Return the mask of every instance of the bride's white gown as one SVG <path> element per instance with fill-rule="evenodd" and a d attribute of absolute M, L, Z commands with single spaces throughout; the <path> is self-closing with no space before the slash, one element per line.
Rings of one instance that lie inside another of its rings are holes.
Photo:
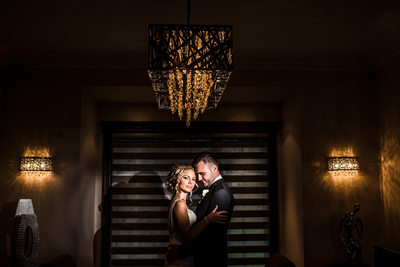
<path fill-rule="evenodd" d="M 182 238 L 175 230 L 173 219 L 173 211 L 175 204 L 179 201 L 186 201 L 183 199 L 176 199 L 172 204 L 169 211 L 169 219 L 168 223 L 169 231 L 169 245 L 180 245 L 184 242 Z M 189 257 L 189 258 L 182 259 L 171 262 L 169 262 L 165 260 L 164 266 L 173 267 L 193 267 L 194 265 L 193 261 L 193 257 Z M 191 209 L 187 208 L 188 212 L 188 218 L 190 226 L 192 226 L 196 221 L 197 217 L 196 215 Z"/>

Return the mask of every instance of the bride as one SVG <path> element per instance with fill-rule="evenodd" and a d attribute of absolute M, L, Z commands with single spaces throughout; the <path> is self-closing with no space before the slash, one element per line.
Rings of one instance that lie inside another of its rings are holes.
<path fill-rule="evenodd" d="M 180 245 L 184 242 L 190 241 L 199 236 L 202 231 L 211 223 L 219 223 L 224 224 L 226 220 L 226 211 L 216 211 L 218 207 L 217 205 L 214 210 L 194 225 L 196 221 L 196 214 L 186 206 L 186 200 L 189 193 L 190 205 L 192 201 L 191 197 L 194 187 L 197 186 L 196 181 L 196 176 L 193 167 L 188 164 L 177 164 L 172 167 L 166 181 L 167 188 L 173 195 L 169 204 L 169 218 L 168 225 L 170 237 L 169 246 L 173 246 Z M 172 262 L 165 260 L 164 266 L 173 267 L 189 267 L 194 266 L 193 257 L 183 259 L 179 259 Z"/>

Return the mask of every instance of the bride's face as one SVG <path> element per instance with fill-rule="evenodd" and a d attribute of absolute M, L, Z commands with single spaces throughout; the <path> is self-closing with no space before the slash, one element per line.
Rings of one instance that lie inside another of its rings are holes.
<path fill-rule="evenodd" d="M 181 191 L 188 193 L 188 192 L 192 191 L 195 186 L 196 182 L 196 176 L 193 170 L 186 170 L 181 177 L 179 186 Z"/>

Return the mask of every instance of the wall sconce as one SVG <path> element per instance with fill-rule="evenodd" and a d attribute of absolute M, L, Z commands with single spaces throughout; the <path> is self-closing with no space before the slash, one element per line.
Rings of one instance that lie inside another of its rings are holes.
<path fill-rule="evenodd" d="M 20 161 L 19 170 L 23 172 L 49 172 L 53 170 L 52 164 L 53 166 L 53 161 L 51 157 L 20 157 Z"/>
<path fill-rule="evenodd" d="M 328 171 L 349 172 L 356 172 L 360 170 L 358 159 L 357 157 L 328 157 L 327 162 L 327 167 Z"/>

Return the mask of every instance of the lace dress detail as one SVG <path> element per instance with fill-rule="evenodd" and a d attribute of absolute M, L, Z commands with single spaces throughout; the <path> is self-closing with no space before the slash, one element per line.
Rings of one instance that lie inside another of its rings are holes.
<path fill-rule="evenodd" d="M 178 201 L 186 201 L 183 199 L 176 199 L 172 204 L 169 210 L 168 226 L 169 230 L 169 245 L 181 245 L 183 242 L 182 238 L 178 234 L 175 230 L 173 218 L 173 211 L 174 207 Z M 189 267 L 194 266 L 193 260 L 193 256 L 188 258 L 174 261 L 175 262 L 169 262 L 165 260 L 164 266 L 173 267 Z M 187 208 L 189 224 L 191 227 L 196 221 L 197 217 L 196 215 L 191 209 Z"/>
<path fill-rule="evenodd" d="M 182 238 L 178 236 L 176 232 L 175 231 L 173 216 L 173 211 L 174 207 L 178 201 L 183 200 L 181 201 L 186 201 L 183 199 L 176 199 L 172 204 L 169 211 L 169 222 L 168 227 L 169 225 L 170 244 L 177 245 L 179 245 L 183 243 Z M 187 208 L 189 224 L 191 227 L 196 221 L 197 217 L 196 215 L 191 209 Z"/>

